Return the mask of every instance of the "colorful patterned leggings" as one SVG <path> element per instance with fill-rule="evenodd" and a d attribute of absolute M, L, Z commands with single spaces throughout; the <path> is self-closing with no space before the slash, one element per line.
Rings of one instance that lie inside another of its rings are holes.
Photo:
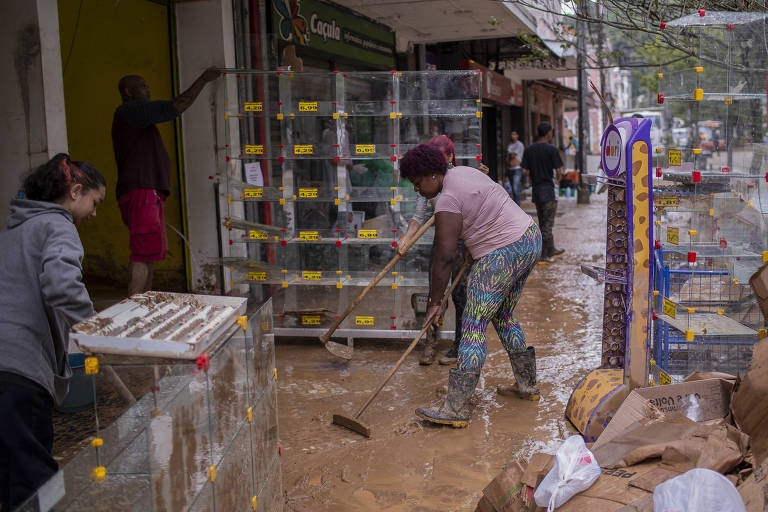
<path fill-rule="evenodd" d="M 496 250 L 475 261 L 469 273 L 467 288 L 467 301 L 462 318 L 462 337 L 459 348 L 457 368 L 462 371 L 480 371 L 484 363 L 487 349 L 486 342 L 486 330 L 489 320 L 493 323 L 504 347 L 509 354 L 524 351 L 526 347 L 525 335 L 520 324 L 513 317 L 513 312 L 518 302 L 526 280 L 537 261 L 541 251 L 542 238 L 538 227 L 533 223 L 518 241 Z"/>

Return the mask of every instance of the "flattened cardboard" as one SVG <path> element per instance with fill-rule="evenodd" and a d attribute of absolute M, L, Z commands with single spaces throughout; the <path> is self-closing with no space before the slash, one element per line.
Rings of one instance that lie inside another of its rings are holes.
<path fill-rule="evenodd" d="M 759 306 L 766 321 L 768 321 L 768 263 L 765 263 L 751 276 L 749 282 L 751 287 L 757 298 Z"/>
<path fill-rule="evenodd" d="M 730 394 L 733 386 L 731 382 L 719 379 L 708 379 L 698 381 L 636 389 L 632 391 L 618 409 L 615 414 L 593 446 L 593 452 L 609 442 L 635 422 L 645 419 L 659 419 L 666 413 L 678 412 L 686 415 L 695 421 L 705 421 L 721 418 L 729 414 Z"/>
<path fill-rule="evenodd" d="M 654 512 L 653 498 L 653 494 L 648 494 L 642 498 L 617 510 L 616 512 Z"/>
<path fill-rule="evenodd" d="M 660 457 L 662 462 L 674 465 L 676 469 L 683 471 L 696 467 L 705 468 L 724 473 L 734 469 L 743 459 L 747 450 L 748 436 L 729 425 L 711 425 L 693 422 L 678 414 L 665 417 L 659 420 L 639 420 L 609 442 L 592 451 L 600 464 L 604 468 L 631 466 L 639 462 Z"/>
<path fill-rule="evenodd" d="M 683 380 L 686 382 L 691 382 L 710 379 L 719 379 L 736 382 L 737 376 L 730 374 L 721 372 L 709 371 L 695 371 L 690 374 Z"/>
<path fill-rule="evenodd" d="M 489 500 L 484 496 L 482 496 L 475 509 L 475 512 L 495 512 L 495 508 L 491 504 Z"/>
<path fill-rule="evenodd" d="M 768 478 L 758 482 L 755 475 L 750 475 L 737 489 L 744 503 L 747 512 L 768 512 Z"/>
<path fill-rule="evenodd" d="M 554 456 L 550 454 L 536 453 L 530 459 L 521 479 L 522 483 L 535 489 L 540 483 L 546 475 L 552 468 L 554 464 Z"/>
<path fill-rule="evenodd" d="M 734 421 L 739 428 L 750 436 L 750 441 L 756 466 L 762 464 L 768 457 L 768 339 L 764 339 L 755 345 L 752 364 L 750 369 L 746 374 L 733 395 L 731 406 Z"/>
<path fill-rule="evenodd" d="M 628 505 L 632 504 L 636 507 L 625 510 L 640 510 L 644 512 L 651 509 L 637 509 L 637 505 L 643 502 L 649 493 L 635 484 L 635 482 L 648 482 L 654 474 L 662 474 L 671 478 L 678 476 L 677 472 L 669 470 L 659 462 L 651 462 L 636 465 L 628 468 L 616 469 L 605 469 L 597 480 L 590 488 L 575 496 L 558 509 L 558 512 L 614 512 L 624 509 Z M 662 468 L 665 472 L 659 472 Z"/>

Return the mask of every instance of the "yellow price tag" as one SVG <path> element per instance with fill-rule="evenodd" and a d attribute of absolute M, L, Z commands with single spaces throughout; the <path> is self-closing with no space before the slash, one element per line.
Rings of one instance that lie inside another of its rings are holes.
<path fill-rule="evenodd" d="M 659 368 L 659 381 L 660 385 L 664 385 L 671 384 L 672 382 L 670 375 L 663 370 Z"/>
<path fill-rule="evenodd" d="M 248 272 L 248 280 L 251 281 L 265 281 L 267 277 L 267 273 L 265 272 L 256 272 L 250 271 L 252 272 Z"/>
<path fill-rule="evenodd" d="M 320 325 L 321 323 L 321 317 L 318 315 L 303 315 L 302 318 L 302 325 Z"/>
<path fill-rule="evenodd" d="M 244 105 L 244 111 L 247 112 L 262 112 L 263 110 L 263 106 L 262 102 L 245 102 Z"/>
<path fill-rule="evenodd" d="M 316 188 L 299 188 L 299 195 L 298 193 L 299 198 L 317 198 L 318 196 L 318 189 Z"/>
<path fill-rule="evenodd" d="M 681 150 L 675 149 L 670 149 L 668 152 L 668 166 L 680 166 L 682 161 L 682 154 Z"/>
<path fill-rule="evenodd" d="M 663 313 L 671 318 L 675 318 L 676 308 L 676 304 L 668 299 L 664 297 L 663 306 Z"/>
<path fill-rule="evenodd" d="M 679 197 L 666 197 L 662 196 L 660 197 L 654 197 L 654 205 L 658 208 L 679 207 Z"/>
<path fill-rule="evenodd" d="M 266 240 L 269 238 L 268 237 L 267 233 L 260 231 L 254 230 L 250 230 L 249 233 L 249 239 L 260 240 Z"/>
<path fill-rule="evenodd" d="M 319 240 L 319 232 L 317 231 L 300 231 L 299 236 L 300 240 L 305 241 L 315 241 Z"/>
<path fill-rule="evenodd" d="M 313 155 L 313 144 L 295 144 L 294 147 L 294 155 Z"/>
<path fill-rule="evenodd" d="M 671 244 L 678 245 L 679 243 L 679 230 L 678 228 L 668 227 L 667 230 L 667 242 Z"/>
<path fill-rule="evenodd" d="M 302 280 L 313 281 L 317 281 L 321 280 L 321 275 L 322 275 L 321 271 L 302 271 Z"/>
<path fill-rule="evenodd" d="M 264 153 L 264 146 L 262 145 L 245 145 L 245 154 L 248 155 L 263 155 Z"/>
<path fill-rule="evenodd" d="M 378 237 L 378 231 L 374 229 L 368 229 L 366 230 L 359 230 L 358 233 L 358 238 L 363 239 L 377 239 Z"/>
<path fill-rule="evenodd" d="M 355 150 L 356 154 L 374 154 L 375 152 L 375 145 L 373 144 L 356 144 L 355 146 Z"/>
<path fill-rule="evenodd" d="M 318 110 L 318 102 L 314 101 L 316 102 L 299 102 L 298 104 L 298 108 L 299 112 L 317 112 Z"/>
<path fill-rule="evenodd" d="M 374 324 L 374 317 L 372 316 L 356 316 L 355 319 L 355 325 L 360 326 L 373 326 Z"/>
<path fill-rule="evenodd" d="M 247 199 L 252 198 L 262 198 L 263 196 L 263 189 L 261 188 L 247 188 L 243 190 L 244 199 L 245 198 Z"/>

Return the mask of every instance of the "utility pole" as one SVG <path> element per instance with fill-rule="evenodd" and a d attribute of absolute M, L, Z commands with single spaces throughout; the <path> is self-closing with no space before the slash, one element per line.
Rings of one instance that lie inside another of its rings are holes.
<path fill-rule="evenodd" d="M 578 137 L 578 146 L 576 156 L 576 165 L 580 176 L 586 171 L 586 148 L 587 144 L 586 135 L 586 118 L 588 111 L 586 104 L 587 79 L 585 66 L 586 62 L 586 32 L 588 27 L 585 21 L 588 7 L 586 0 L 580 0 L 577 5 L 576 41 L 578 74 L 577 78 L 578 100 L 578 123 L 577 127 Z M 580 185 L 578 190 L 577 199 L 577 204 L 590 204 L 590 195 L 588 187 L 580 179 Z"/>

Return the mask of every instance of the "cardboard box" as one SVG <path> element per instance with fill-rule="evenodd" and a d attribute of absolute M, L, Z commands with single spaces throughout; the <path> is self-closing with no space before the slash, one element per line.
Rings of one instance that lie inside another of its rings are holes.
<path fill-rule="evenodd" d="M 653 510 L 651 499 L 649 508 L 648 497 L 652 495 L 652 491 L 648 489 L 680 474 L 658 462 L 649 462 L 627 468 L 604 470 L 596 482 L 588 489 L 575 496 L 558 509 L 558 512 L 616 512 L 620 510 L 624 512 L 635 511 L 649 512 Z"/>
<path fill-rule="evenodd" d="M 746 373 L 733 395 L 731 406 L 734 422 L 742 431 L 749 435 L 754 458 L 755 465 L 759 466 L 768 459 L 768 339 L 764 339 L 755 345 L 753 353 L 753 359 L 750 370 Z"/>
<path fill-rule="evenodd" d="M 765 263 L 751 276 L 749 282 L 751 287 L 757 298 L 759 306 L 766 321 L 768 321 L 768 263 Z"/>
<path fill-rule="evenodd" d="M 632 391 L 616 412 L 593 446 L 593 452 L 614 438 L 636 422 L 645 419 L 658 419 L 667 413 L 681 413 L 695 421 L 705 421 L 722 418 L 729 414 L 730 396 L 733 386 L 732 382 L 719 379 L 708 379 L 698 381 L 636 389 Z"/>
<path fill-rule="evenodd" d="M 526 468 L 524 464 L 518 462 L 514 462 L 508 466 L 498 475 L 484 488 L 483 493 L 484 497 L 496 512 L 529 512 L 531 510 L 531 504 L 533 500 L 533 490 L 522 483 L 522 478 Z"/>

